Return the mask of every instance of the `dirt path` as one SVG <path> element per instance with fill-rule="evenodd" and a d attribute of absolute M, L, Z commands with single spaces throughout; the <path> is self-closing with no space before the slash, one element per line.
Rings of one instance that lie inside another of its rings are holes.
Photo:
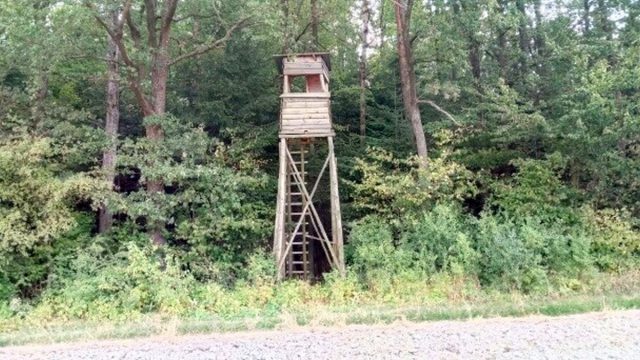
<path fill-rule="evenodd" d="M 101 341 L 80 343 L 0 348 L 0 359 L 147 359 L 151 360 L 174 359 L 412 359 L 640 359 L 640 310 L 607 312 L 555 317 L 534 316 L 522 318 L 505 318 L 423 323 L 401 323 L 385 326 L 351 326 L 339 328 L 325 328 L 209 335 L 167 338 L 163 337 L 117 341 Z"/>

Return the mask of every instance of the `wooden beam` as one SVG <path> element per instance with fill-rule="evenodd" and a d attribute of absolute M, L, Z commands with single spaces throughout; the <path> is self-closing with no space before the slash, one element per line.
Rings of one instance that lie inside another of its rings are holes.
<path fill-rule="evenodd" d="M 329 243 L 329 238 L 323 226 L 320 218 L 313 204 L 312 199 L 315 193 L 327 166 L 331 164 L 329 156 L 325 161 L 325 163 L 315 183 L 311 193 L 308 192 L 303 182 L 298 169 L 287 147 L 285 150 L 289 161 L 288 163 L 293 175 L 298 183 L 298 187 L 301 193 L 306 199 L 306 203 L 301 213 L 301 216 L 292 233 L 295 234 L 300 228 L 302 220 L 307 212 L 310 211 L 315 220 L 320 232 L 321 237 L 325 239 Z M 336 267 L 340 270 L 339 260 L 333 248 L 329 245 L 328 249 L 330 253 L 329 261 L 332 267 Z M 285 253 L 289 252 L 293 243 L 293 239 L 289 239 L 285 246 Z M 285 262 L 284 256 L 278 264 L 278 270 L 282 269 Z"/>
<path fill-rule="evenodd" d="M 329 166 L 330 168 L 330 190 L 331 206 L 332 234 L 334 251 L 337 255 L 337 267 L 341 275 L 345 276 L 345 270 L 343 244 L 343 239 L 340 202 L 339 197 L 338 184 L 337 163 L 334 151 L 333 137 L 328 137 L 329 154 L 330 162 Z"/>
<path fill-rule="evenodd" d="M 284 137 L 280 139 L 279 154 L 279 168 L 278 189 L 278 193 L 276 211 L 276 216 L 274 232 L 274 247 L 273 249 L 277 265 L 284 259 L 284 252 L 285 224 L 285 214 L 286 190 L 287 154 L 286 156 L 287 141 Z M 280 280 L 284 277 L 284 269 L 279 268 L 278 266 L 277 279 Z"/>
<path fill-rule="evenodd" d="M 310 195 L 307 190 L 303 183 L 299 185 L 299 189 L 301 190 L 301 194 L 306 197 L 309 204 L 309 209 L 312 215 L 315 219 L 319 228 L 321 236 L 326 239 L 327 242 L 330 243 L 329 238 L 325 230 L 320 217 L 315 207 L 312 202 L 312 198 L 316 191 L 319 183 L 326 168 L 326 164 L 331 164 L 329 155 L 328 156 L 323 167 L 321 172 L 318 177 Z M 293 174 L 297 179 L 298 183 L 301 183 L 299 176 L 299 172 L 292 158 L 290 153 L 287 152 L 290 161 L 289 165 L 293 170 Z M 329 248 L 331 255 L 330 262 L 333 261 L 332 264 L 338 264 L 338 259 L 333 249 L 330 246 Z"/>

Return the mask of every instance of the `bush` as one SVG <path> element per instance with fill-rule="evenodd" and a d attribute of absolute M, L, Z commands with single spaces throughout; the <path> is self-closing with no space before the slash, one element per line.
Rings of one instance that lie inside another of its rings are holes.
<path fill-rule="evenodd" d="M 261 246 L 270 233 L 273 207 L 268 196 L 274 193 L 265 174 L 260 172 L 255 160 L 247 153 L 242 159 L 233 159 L 228 148 L 207 134 L 203 128 L 193 127 L 183 120 L 170 116 L 145 118 L 147 124 L 161 123 L 165 135 L 162 142 L 151 141 L 145 138 L 125 140 L 119 150 L 119 169 L 124 175 L 132 169 L 138 169 L 141 175 L 139 187 L 135 191 L 104 195 L 113 211 L 127 216 L 131 221 L 125 224 L 116 224 L 116 228 L 123 225 L 140 224 L 139 219 L 145 219 L 145 223 L 159 222 L 168 225 L 164 235 L 170 247 L 179 248 L 180 261 L 188 267 L 197 279 L 204 281 L 213 280 L 222 280 L 229 284 L 241 273 L 248 257 Z M 149 179 L 160 179 L 170 191 L 149 195 L 143 187 Z M 143 227 L 138 225 L 139 230 L 145 231 Z M 214 278 L 209 277 L 218 271 Z"/>
<path fill-rule="evenodd" d="M 505 181 L 495 181 L 492 186 L 494 193 L 490 203 L 501 211 L 509 214 L 517 218 L 533 217 L 551 223 L 563 222 L 571 225 L 576 223 L 579 218 L 579 214 L 576 210 L 575 200 L 579 198 L 577 192 L 564 185 L 560 179 L 560 175 L 564 167 L 564 161 L 559 155 L 555 154 L 544 160 L 515 160 L 510 163 L 519 169 L 514 177 Z"/>
<path fill-rule="evenodd" d="M 439 204 L 431 211 L 423 213 L 414 223 L 406 224 L 407 228 L 400 239 L 400 248 L 412 255 L 414 267 L 428 274 L 433 274 L 437 272 L 449 272 L 455 275 L 476 274 L 478 257 L 476 252 L 473 248 L 472 220 L 461 213 L 455 205 L 449 205 Z"/>
<path fill-rule="evenodd" d="M 473 220 L 460 212 L 456 206 L 440 204 L 429 211 L 411 218 L 406 218 L 393 226 L 380 217 L 370 216 L 355 224 L 350 236 L 348 251 L 354 269 L 364 274 L 380 273 L 397 275 L 408 272 L 419 273 L 428 276 L 442 271 L 455 275 L 475 275 L 478 268 L 478 256 L 473 247 Z"/>
<path fill-rule="evenodd" d="M 151 246 L 142 248 L 130 242 L 124 250 L 113 257 L 101 257 L 88 253 L 81 253 L 73 264 L 74 275 L 61 281 L 57 287 L 48 289 L 43 295 L 41 306 L 51 307 L 54 316 L 66 318 L 113 318 L 151 312 L 157 312 L 165 314 L 182 314 L 189 310 L 195 281 L 189 273 L 184 272 L 172 256 L 165 256 L 166 265 L 164 270 L 159 266 L 159 262 Z"/>
<path fill-rule="evenodd" d="M 481 255 L 480 260 L 481 269 L 480 278 L 485 284 L 498 285 L 505 288 L 512 288 L 529 291 L 544 285 L 547 281 L 546 272 L 542 265 L 542 249 L 544 245 L 539 238 L 532 236 L 521 237 L 521 230 L 518 225 L 509 219 L 491 216 L 484 216 L 478 223 L 477 245 L 478 251 Z"/>
<path fill-rule="evenodd" d="M 247 262 L 246 273 L 244 276 L 249 283 L 253 285 L 271 285 L 275 284 L 276 278 L 276 265 L 274 257 L 270 254 L 266 253 L 260 249 L 250 256 Z"/>
<path fill-rule="evenodd" d="M 587 207 L 583 212 L 586 224 L 587 231 L 592 239 L 591 247 L 596 263 L 600 269 L 611 271 L 619 271 L 633 266 L 637 266 L 640 261 L 640 234 L 634 225 L 634 220 L 629 212 L 623 209 L 621 210 L 607 209 L 596 211 Z"/>
<path fill-rule="evenodd" d="M 395 157 L 392 153 L 378 148 L 369 148 L 365 158 L 355 158 L 354 174 L 358 181 L 348 181 L 353 193 L 353 207 L 361 215 L 378 215 L 391 224 L 397 224 L 408 216 L 412 216 L 429 210 L 438 203 L 458 201 L 476 191 L 472 174 L 464 167 L 450 160 L 446 151 L 438 158 L 430 159 L 429 169 L 418 167 L 419 161 L 415 156 L 404 159 Z"/>
<path fill-rule="evenodd" d="M 396 248 L 391 226 L 382 218 L 375 216 L 370 216 L 363 219 L 354 225 L 350 235 L 349 242 L 346 252 L 354 270 L 362 274 L 367 274 L 375 272 L 380 272 L 386 274 L 396 274 L 403 270 L 412 266 L 411 256 L 402 249 Z"/>
<path fill-rule="evenodd" d="M 481 255 L 481 265 L 480 278 L 485 284 L 496 285 L 503 288 L 511 288 L 527 291 L 543 290 L 548 288 L 551 275 L 576 279 L 591 269 L 593 260 L 589 251 L 590 247 L 590 239 L 579 225 L 570 227 L 560 223 L 550 225 L 536 218 L 519 218 L 517 221 L 505 215 L 492 216 L 486 214 L 478 221 L 477 246 L 478 250 Z"/>

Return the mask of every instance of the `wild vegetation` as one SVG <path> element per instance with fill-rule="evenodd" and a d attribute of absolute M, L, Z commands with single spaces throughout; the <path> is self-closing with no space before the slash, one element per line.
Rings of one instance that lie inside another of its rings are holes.
<path fill-rule="evenodd" d="M 79 1 L 12 1 L 0 6 L 0 330 L 55 321 L 135 319 L 145 314 L 182 317 L 270 315 L 307 309 L 358 305 L 423 306 L 464 303 L 516 296 L 557 296 L 637 292 L 640 258 L 640 0 L 485 0 L 405 0 Z M 345 228 L 347 276 L 329 273 L 316 285 L 294 280 L 276 283 L 271 251 L 276 190 L 279 81 L 272 54 L 323 50 L 332 54 L 332 100 Z"/>

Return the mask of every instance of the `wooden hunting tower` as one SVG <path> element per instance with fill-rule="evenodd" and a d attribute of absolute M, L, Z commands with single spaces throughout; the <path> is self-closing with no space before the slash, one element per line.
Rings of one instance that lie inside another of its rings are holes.
<path fill-rule="evenodd" d="M 338 188 L 337 164 L 334 152 L 334 133 L 331 119 L 329 81 L 330 62 L 328 53 L 306 53 L 275 56 L 276 63 L 283 80 L 279 129 L 279 170 L 278 191 L 274 237 L 274 250 L 279 278 L 292 277 L 312 279 L 324 270 L 337 269 L 340 273 L 344 273 L 343 237 Z M 317 195 L 326 193 L 328 187 L 330 210 L 324 212 Z M 322 180 L 328 167 L 329 181 Z M 322 154 L 318 163 L 318 154 Z"/>

